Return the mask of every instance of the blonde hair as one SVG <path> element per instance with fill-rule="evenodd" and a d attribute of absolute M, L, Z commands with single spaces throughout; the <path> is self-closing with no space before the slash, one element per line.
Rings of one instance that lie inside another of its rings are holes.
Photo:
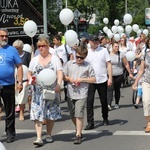
<path fill-rule="evenodd" d="M 22 43 L 24 42 L 18 39 L 17 40 L 13 42 L 13 46 L 16 47 L 24 48 L 23 47 L 24 43 Z"/>
<path fill-rule="evenodd" d="M 41 43 L 46 43 L 46 45 L 49 45 L 50 44 L 48 39 L 46 38 L 40 38 L 37 43 L 38 46 L 40 42 Z"/>

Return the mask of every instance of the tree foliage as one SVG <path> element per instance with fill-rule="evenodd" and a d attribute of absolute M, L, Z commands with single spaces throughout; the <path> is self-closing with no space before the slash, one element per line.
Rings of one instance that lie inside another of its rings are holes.
<path fill-rule="evenodd" d="M 109 25 L 107 26 L 111 26 L 114 24 L 114 20 L 117 19 L 119 19 L 121 24 L 123 23 L 123 17 L 125 14 L 125 0 L 68 0 L 67 3 L 67 7 L 70 8 L 73 12 L 76 8 L 77 9 L 82 13 L 81 17 L 85 18 L 88 22 L 92 17 L 92 14 L 95 13 L 96 15 L 96 25 L 90 26 L 89 27 L 89 31 L 92 32 L 94 32 L 104 26 L 103 19 L 105 17 L 107 17 L 109 20 Z M 137 24 L 142 27 L 145 26 L 145 16 L 144 18 L 145 12 L 145 8 L 148 8 L 149 6 L 149 0 L 127 0 L 127 12 L 131 14 L 133 16 L 133 20 L 132 24 L 136 23 Z M 61 10 L 62 9 L 59 9 L 54 11 L 54 7 L 53 7 L 51 2 L 55 0 L 47 0 L 48 12 L 48 20 L 52 26 L 56 28 L 58 30 L 65 30 L 64 26 L 60 23 L 59 18 L 59 14 Z M 42 0 L 31 0 L 32 4 L 42 13 L 42 6 L 41 4 Z M 62 10 L 65 6 L 65 4 L 66 0 L 62 0 L 63 4 Z M 93 31 L 92 30 L 93 27 Z"/>

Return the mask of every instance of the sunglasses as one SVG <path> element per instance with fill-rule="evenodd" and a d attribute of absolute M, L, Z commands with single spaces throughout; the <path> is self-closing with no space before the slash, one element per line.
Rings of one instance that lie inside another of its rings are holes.
<path fill-rule="evenodd" d="M 76 54 L 76 59 L 80 59 L 82 60 L 86 57 L 77 56 Z"/>
<path fill-rule="evenodd" d="M 48 45 L 39 45 L 36 47 L 41 48 L 41 47 L 44 48 Z"/>
<path fill-rule="evenodd" d="M 8 35 L 0 35 L 1 38 L 5 38 L 4 37 L 8 38 Z"/>

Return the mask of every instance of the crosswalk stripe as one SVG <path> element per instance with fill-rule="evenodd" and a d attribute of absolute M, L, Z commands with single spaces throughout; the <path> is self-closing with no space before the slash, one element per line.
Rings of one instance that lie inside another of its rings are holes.
<path fill-rule="evenodd" d="M 146 136 L 150 136 L 150 133 L 146 133 L 143 131 L 117 131 L 112 134 L 113 135 L 137 135 Z M 102 135 L 103 133 L 106 134 L 110 132 L 106 131 L 108 132 L 101 130 L 82 130 L 82 133 L 85 134 L 92 134 L 96 135 L 101 133 Z M 17 128 L 16 133 L 20 134 L 18 133 L 27 133 L 25 134 L 30 133 L 35 133 L 37 132 L 33 129 L 18 129 Z M 74 130 L 63 130 L 59 132 L 58 131 L 57 135 L 60 134 L 75 134 L 76 131 Z M 6 135 L 5 131 L 2 136 L 5 136 Z M 46 132 L 46 130 L 43 130 L 43 132 Z"/>
<path fill-rule="evenodd" d="M 117 131 L 112 134 L 114 135 L 139 135 L 150 136 L 150 133 L 146 133 L 143 131 Z"/>
<path fill-rule="evenodd" d="M 83 130 L 82 133 L 85 134 L 98 134 L 102 133 L 102 131 L 92 130 Z M 73 134 L 77 131 L 73 130 L 63 130 L 60 132 L 56 134 Z"/>

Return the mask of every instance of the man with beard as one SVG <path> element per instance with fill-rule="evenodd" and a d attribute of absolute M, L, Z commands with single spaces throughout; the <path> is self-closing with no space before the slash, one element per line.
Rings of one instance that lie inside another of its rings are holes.
<path fill-rule="evenodd" d="M 20 93 L 23 87 L 22 84 L 23 71 L 20 57 L 18 52 L 17 49 L 12 46 L 11 47 L 8 43 L 8 33 L 7 29 L 3 28 L 0 28 L 0 86 L 1 84 L 3 88 L 1 90 L 1 96 L 4 104 L 6 120 L 5 118 L 5 130 L 7 137 L 7 143 L 13 142 L 16 134 L 15 129 L 15 77 L 14 79 L 15 66 L 17 69 L 17 80 L 18 78 L 17 85 L 17 89 Z"/>

